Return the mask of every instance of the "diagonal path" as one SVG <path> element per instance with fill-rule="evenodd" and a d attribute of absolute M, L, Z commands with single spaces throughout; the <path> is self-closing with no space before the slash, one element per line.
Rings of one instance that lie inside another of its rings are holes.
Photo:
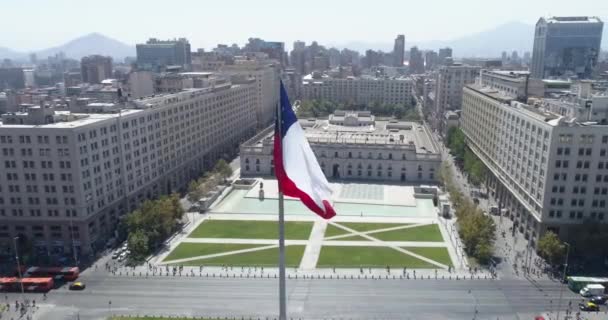
<path fill-rule="evenodd" d="M 419 224 L 403 225 L 401 226 L 393 227 L 378 229 L 370 230 L 363 232 L 360 233 L 363 234 L 368 234 L 366 235 L 372 234 L 390 231 L 406 229 L 411 228 L 418 227 L 426 225 L 431 225 L 428 223 L 421 223 Z M 348 233 L 346 234 L 327 237 L 326 236 L 325 240 L 333 240 L 337 239 L 346 238 L 356 235 L 357 234 Z M 335 225 L 340 223 L 334 223 L 334 225 Z"/>
<path fill-rule="evenodd" d="M 218 257 L 238 254 L 252 252 L 269 249 L 278 248 L 278 244 L 274 244 L 276 245 L 271 245 L 253 248 L 239 250 L 229 251 L 224 252 L 220 253 L 205 255 L 192 257 L 159 262 L 160 265 L 168 264 L 179 263 L 196 260 L 201 259 L 213 258 Z"/>
<path fill-rule="evenodd" d="M 354 234 L 362 237 L 374 242 L 383 243 L 385 247 L 389 247 L 402 253 L 407 254 L 414 257 L 439 267 L 443 269 L 448 269 L 448 266 L 423 256 L 417 254 L 386 242 L 378 239 L 345 226 L 340 225 L 336 223 L 328 222 L 337 227 L 350 232 Z"/>

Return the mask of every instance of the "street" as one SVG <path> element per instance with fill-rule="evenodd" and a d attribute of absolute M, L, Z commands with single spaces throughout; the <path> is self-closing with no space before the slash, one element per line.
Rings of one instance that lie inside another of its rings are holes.
<path fill-rule="evenodd" d="M 550 281 L 540 281 L 534 285 L 525 280 L 365 280 L 292 279 L 288 281 L 289 316 L 295 319 L 329 319 L 333 318 L 352 319 L 471 319 L 478 310 L 478 319 L 508 319 L 529 318 L 538 313 L 549 310 L 559 297 L 559 285 Z M 51 291 L 44 302 L 41 295 L 30 294 L 27 298 L 36 299 L 41 308 L 36 315 L 36 319 L 54 320 L 75 319 L 102 319 L 111 313 L 117 315 L 171 315 L 275 318 L 278 308 L 277 299 L 278 287 L 276 279 L 181 277 L 167 277 L 143 278 L 111 276 L 104 272 L 97 272 L 82 277 L 88 288 L 83 291 L 69 291 L 65 288 Z M 575 306 L 581 299 L 570 292 L 564 291 L 564 301 L 572 299 Z M 19 294 L 9 294 L 9 302 L 18 298 Z"/>

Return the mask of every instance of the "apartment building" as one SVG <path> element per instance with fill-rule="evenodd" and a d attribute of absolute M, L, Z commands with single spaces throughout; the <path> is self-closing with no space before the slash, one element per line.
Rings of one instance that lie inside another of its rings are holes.
<path fill-rule="evenodd" d="M 231 76 L 231 81 L 234 83 L 249 82 L 252 78 L 256 84 L 257 91 L 255 97 L 258 107 L 256 110 L 256 117 L 258 129 L 262 129 L 273 123 L 279 99 L 279 67 L 278 63 L 267 60 L 260 60 L 255 59 L 251 60 L 238 60 L 232 65 L 226 65 L 220 68 L 220 73 Z"/>
<path fill-rule="evenodd" d="M 254 134 L 256 125 L 255 83 L 233 85 L 229 83 L 206 88 L 182 90 L 181 92 L 134 100 L 126 104 L 98 103 L 83 107 L 82 112 L 58 111 L 50 107 L 35 106 L 19 112 L 2 115 L 0 127 L 0 219 L 0 250 L 9 249 L 13 237 L 18 236 L 31 242 L 36 251 L 43 253 L 60 254 L 70 251 L 73 246 L 81 253 L 95 251 L 114 235 L 119 217 L 133 210 L 145 200 L 184 189 L 191 180 L 213 165 L 222 154 L 237 147 L 242 142 Z M 85 113 L 93 110 L 97 113 Z"/>
<path fill-rule="evenodd" d="M 368 111 L 337 111 L 327 119 L 310 119 L 300 120 L 307 139 L 323 171 L 328 178 L 336 179 L 404 182 L 437 182 L 441 160 L 440 154 L 425 127 L 417 123 L 392 120 L 388 121 L 379 121 Z M 243 144 L 240 149 L 241 176 L 274 176 L 273 147 L 274 127 L 269 127 Z"/>
<path fill-rule="evenodd" d="M 460 110 L 462 103 L 462 90 L 465 85 L 474 83 L 477 76 L 479 75 L 480 67 L 452 63 L 452 64 L 441 66 L 438 71 L 436 76 L 434 100 L 435 104 L 433 126 L 441 132 L 445 131 L 442 126 L 444 114 L 448 110 L 453 111 Z"/>
<path fill-rule="evenodd" d="M 585 86 L 576 94 L 578 98 L 566 97 L 555 99 L 530 99 L 530 104 L 517 102 L 514 95 L 509 95 L 495 89 L 475 84 L 464 87 L 462 112 L 460 123 L 471 149 L 489 169 L 488 185 L 514 222 L 515 227 L 534 245 L 546 230 L 552 230 L 565 239 L 569 236 L 570 226 L 588 221 L 603 223 L 608 222 L 608 128 L 605 124 L 608 97 L 592 93 Z M 571 116 L 589 108 L 594 117 L 583 119 Z M 595 106 L 589 106 L 582 101 L 597 101 Z M 590 95 L 596 98 L 589 100 Z"/>
<path fill-rule="evenodd" d="M 404 77 L 381 78 L 365 76 L 358 77 L 335 78 L 325 75 L 311 74 L 303 77 L 302 91 L 303 99 L 309 100 L 318 99 L 325 99 L 337 102 L 347 103 L 368 104 L 376 102 L 387 104 L 411 104 L 414 84 L 413 79 Z"/>

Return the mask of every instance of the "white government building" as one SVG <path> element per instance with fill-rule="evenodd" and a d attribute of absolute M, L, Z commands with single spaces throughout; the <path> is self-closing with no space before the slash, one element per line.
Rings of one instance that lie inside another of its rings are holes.
<path fill-rule="evenodd" d="M 418 123 L 393 120 L 388 121 L 378 120 L 368 111 L 337 111 L 326 119 L 303 119 L 299 121 L 325 175 L 334 179 L 409 182 L 417 183 L 424 182 L 437 182 L 441 160 L 440 154 L 425 127 Z M 242 144 L 240 150 L 241 176 L 274 176 L 273 151 L 274 127 L 270 127 Z"/>
<path fill-rule="evenodd" d="M 56 110 L 47 106 L 35 106 L 16 112 L 2 115 L 0 126 L 0 168 L 0 251 L 11 246 L 13 237 L 18 236 L 31 241 L 38 252 L 62 253 L 70 250 L 73 245 L 81 252 L 88 252 L 103 245 L 114 233 L 119 217 L 132 210 L 145 200 L 185 188 L 190 181 L 215 163 L 222 154 L 236 149 L 241 143 L 255 134 L 259 109 L 257 102 L 258 87 L 256 82 L 236 84 L 220 81 L 212 86 L 134 100 L 125 104 L 95 103 L 70 110 Z"/>
<path fill-rule="evenodd" d="M 326 75 L 310 74 L 303 78 L 302 89 L 302 96 L 304 100 L 322 99 L 344 103 L 370 104 L 375 102 L 387 104 L 412 104 L 412 92 L 414 84 L 412 78 L 402 77 L 384 77 L 380 78 L 367 76 L 357 77 L 335 78 Z"/>
<path fill-rule="evenodd" d="M 464 88 L 462 113 L 460 122 L 472 151 L 481 159 L 491 172 L 488 183 L 521 232 L 535 245 L 539 237 L 547 230 L 551 230 L 564 238 L 568 238 L 570 226 L 589 221 L 596 223 L 608 223 L 608 127 L 606 123 L 608 116 L 608 95 L 592 91 L 590 83 L 581 82 L 577 91 L 554 98 L 530 98 L 527 104 L 516 101 L 515 94 L 480 84 L 469 85 Z"/>

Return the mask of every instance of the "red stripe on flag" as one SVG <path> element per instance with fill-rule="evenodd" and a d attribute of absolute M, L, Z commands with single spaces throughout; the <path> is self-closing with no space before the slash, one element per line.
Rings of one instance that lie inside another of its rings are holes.
<path fill-rule="evenodd" d="M 323 200 L 324 208 L 320 208 L 308 194 L 299 189 L 291 179 L 287 175 L 284 169 L 282 153 L 282 136 L 277 132 L 275 131 L 273 156 L 274 160 L 275 172 L 279 185 L 279 189 L 285 195 L 297 198 L 299 198 L 305 206 L 318 215 L 325 219 L 329 219 L 335 216 L 336 212 L 327 200 Z"/>

